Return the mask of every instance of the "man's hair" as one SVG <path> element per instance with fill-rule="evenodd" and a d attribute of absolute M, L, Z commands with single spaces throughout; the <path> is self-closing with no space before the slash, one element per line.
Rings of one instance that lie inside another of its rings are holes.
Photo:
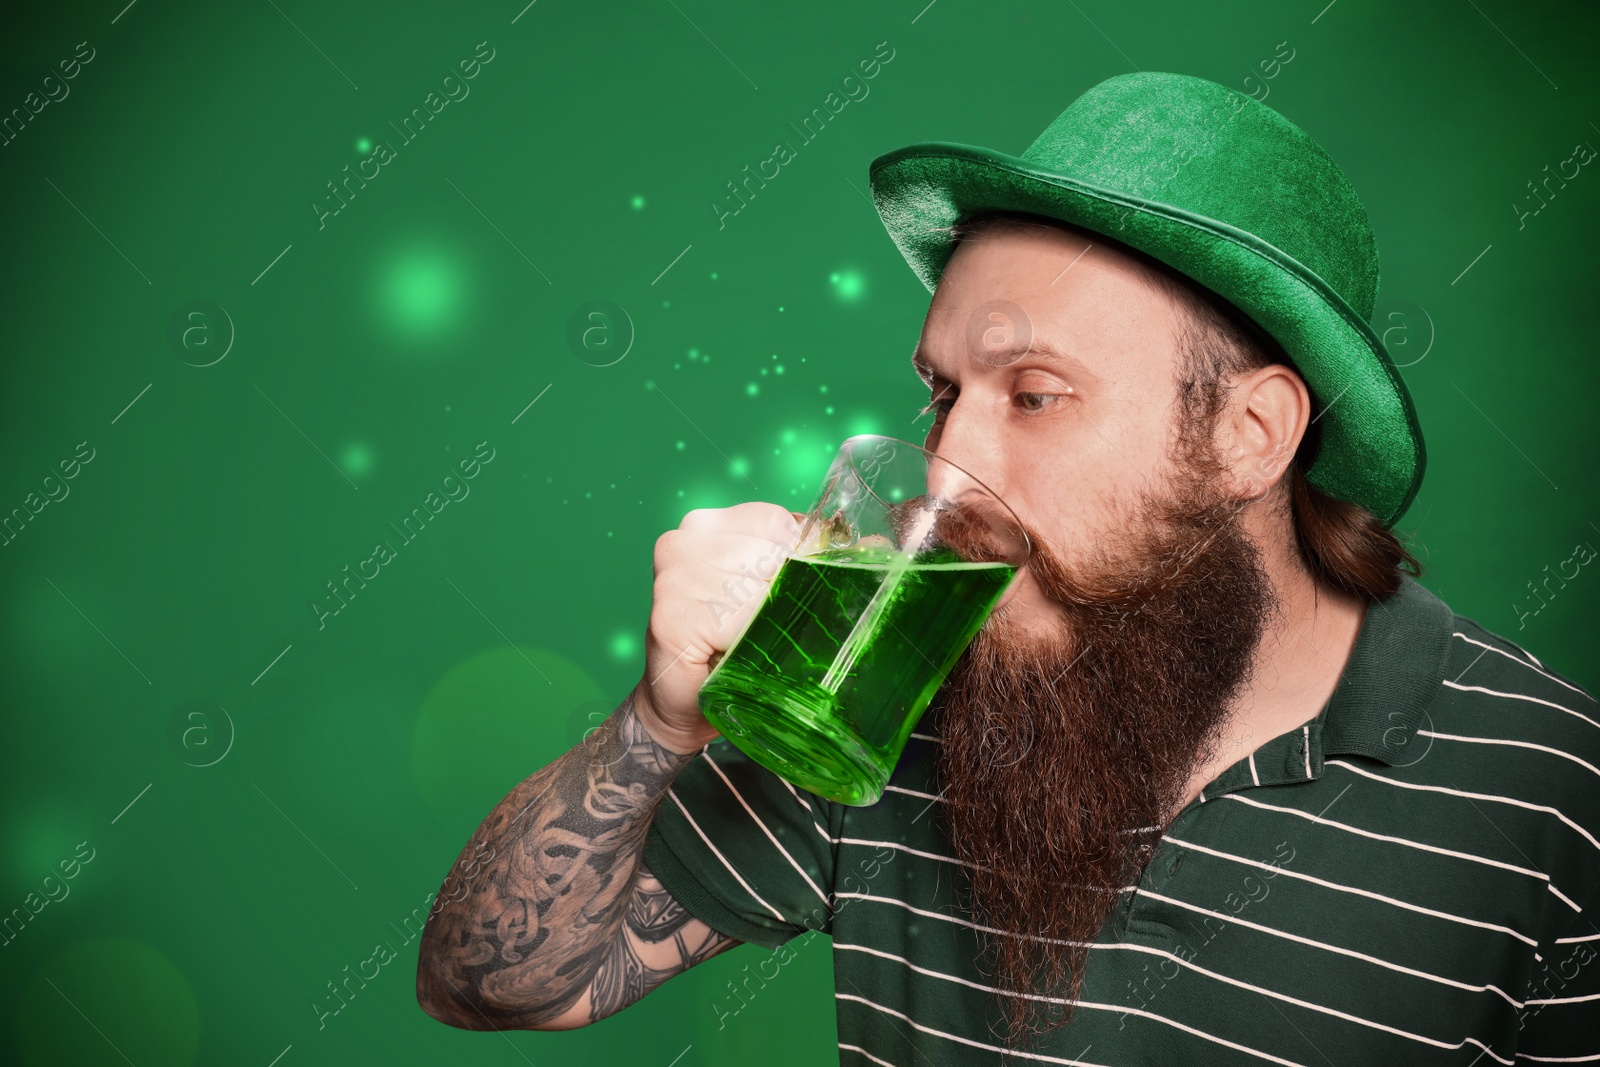
<path fill-rule="evenodd" d="M 1127 255 L 1143 276 L 1172 299 L 1181 321 L 1177 378 L 1179 429 L 1186 439 L 1210 439 L 1231 390 L 1231 379 L 1268 365 L 1285 365 L 1305 379 L 1280 343 L 1231 302 L 1146 253 L 1115 240 L 1053 218 L 1017 211 L 986 211 L 972 215 L 949 228 L 957 242 L 990 226 L 1025 227 L 1042 225 L 1064 230 Z M 1323 493 L 1305 477 L 1317 455 L 1321 438 L 1319 420 L 1314 417 L 1274 493 L 1277 508 L 1290 518 L 1301 560 L 1316 581 L 1371 603 L 1396 593 L 1404 572 L 1419 577 L 1423 567 L 1391 530 L 1363 506 Z M 1324 410 L 1313 392 L 1313 405 L 1319 414 Z"/>

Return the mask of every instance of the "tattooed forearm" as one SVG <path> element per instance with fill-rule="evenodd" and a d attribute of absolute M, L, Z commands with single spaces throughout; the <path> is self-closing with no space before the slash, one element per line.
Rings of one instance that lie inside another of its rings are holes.
<path fill-rule="evenodd" d="M 419 957 L 418 998 L 433 1017 L 467 1029 L 538 1028 L 569 1024 L 580 1001 L 594 984 L 591 1020 L 632 1002 L 618 999 L 636 988 L 640 996 L 677 971 L 664 967 L 654 944 L 679 937 L 690 920 L 651 877 L 636 894 L 642 847 L 661 799 L 681 768 L 699 753 L 680 754 L 658 745 L 635 714 L 631 697 L 582 743 L 520 784 L 489 814 L 445 881 L 424 931 Z M 685 962 L 707 952 L 717 937 L 701 934 L 702 945 L 674 940 Z"/>
<path fill-rule="evenodd" d="M 695 920 L 660 884 L 641 861 L 638 882 L 625 916 L 625 936 L 616 939 L 603 955 L 590 990 L 589 1020 L 595 1022 L 633 1003 L 671 977 L 741 942 Z"/>

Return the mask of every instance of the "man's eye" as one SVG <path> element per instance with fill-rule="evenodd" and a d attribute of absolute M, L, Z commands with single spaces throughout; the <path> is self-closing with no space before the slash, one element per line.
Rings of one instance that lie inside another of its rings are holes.
<path fill-rule="evenodd" d="M 919 412 L 917 417 L 922 417 L 931 413 L 940 418 L 948 414 L 950 408 L 955 402 L 953 395 L 948 391 L 942 391 L 932 397 L 928 403 Z"/>
<path fill-rule="evenodd" d="M 1053 402 L 1063 398 L 1056 394 L 1023 392 L 1015 394 L 1018 403 L 1026 410 L 1032 412 L 1042 411 L 1048 408 Z"/>

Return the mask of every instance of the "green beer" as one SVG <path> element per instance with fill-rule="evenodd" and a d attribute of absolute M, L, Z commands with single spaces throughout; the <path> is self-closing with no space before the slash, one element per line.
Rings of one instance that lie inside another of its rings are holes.
<path fill-rule="evenodd" d="M 890 548 L 858 545 L 785 560 L 771 583 L 765 601 L 711 673 L 699 692 L 699 705 L 709 721 L 752 758 L 785 779 L 823 797 L 856 807 L 875 803 L 919 717 L 1019 569 L 1007 562 L 969 562 L 945 548 L 912 556 Z"/>

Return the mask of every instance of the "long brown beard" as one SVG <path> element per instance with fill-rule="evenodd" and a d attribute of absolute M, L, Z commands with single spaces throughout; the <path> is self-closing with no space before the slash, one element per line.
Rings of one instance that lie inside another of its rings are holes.
<path fill-rule="evenodd" d="M 1215 457 L 1190 450 L 1164 497 L 1142 498 L 1115 558 L 1102 549 L 1078 571 L 1070 570 L 1029 530 L 1035 552 L 1028 567 L 1043 594 L 1058 602 L 1067 618 L 1065 629 L 1042 640 L 1018 634 L 1003 607 L 987 622 L 947 678 L 928 715 L 943 740 L 938 761 L 944 827 L 956 856 L 974 866 L 965 869 L 974 921 L 1022 936 L 979 935 L 999 989 L 1065 999 L 1067 1005 L 1017 995 L 997 995 L 1010 1050 L 1069 1022 L 1092 943 L 1110 918 L 1124 887 L 1135 885 L 1199 763 L 1213 755 L 1232 701 L 1246 681 L 1263 628 L 1278 606 L 1272 585 L 1239 521 L 1240 503 L 1220 496 Z"/>

